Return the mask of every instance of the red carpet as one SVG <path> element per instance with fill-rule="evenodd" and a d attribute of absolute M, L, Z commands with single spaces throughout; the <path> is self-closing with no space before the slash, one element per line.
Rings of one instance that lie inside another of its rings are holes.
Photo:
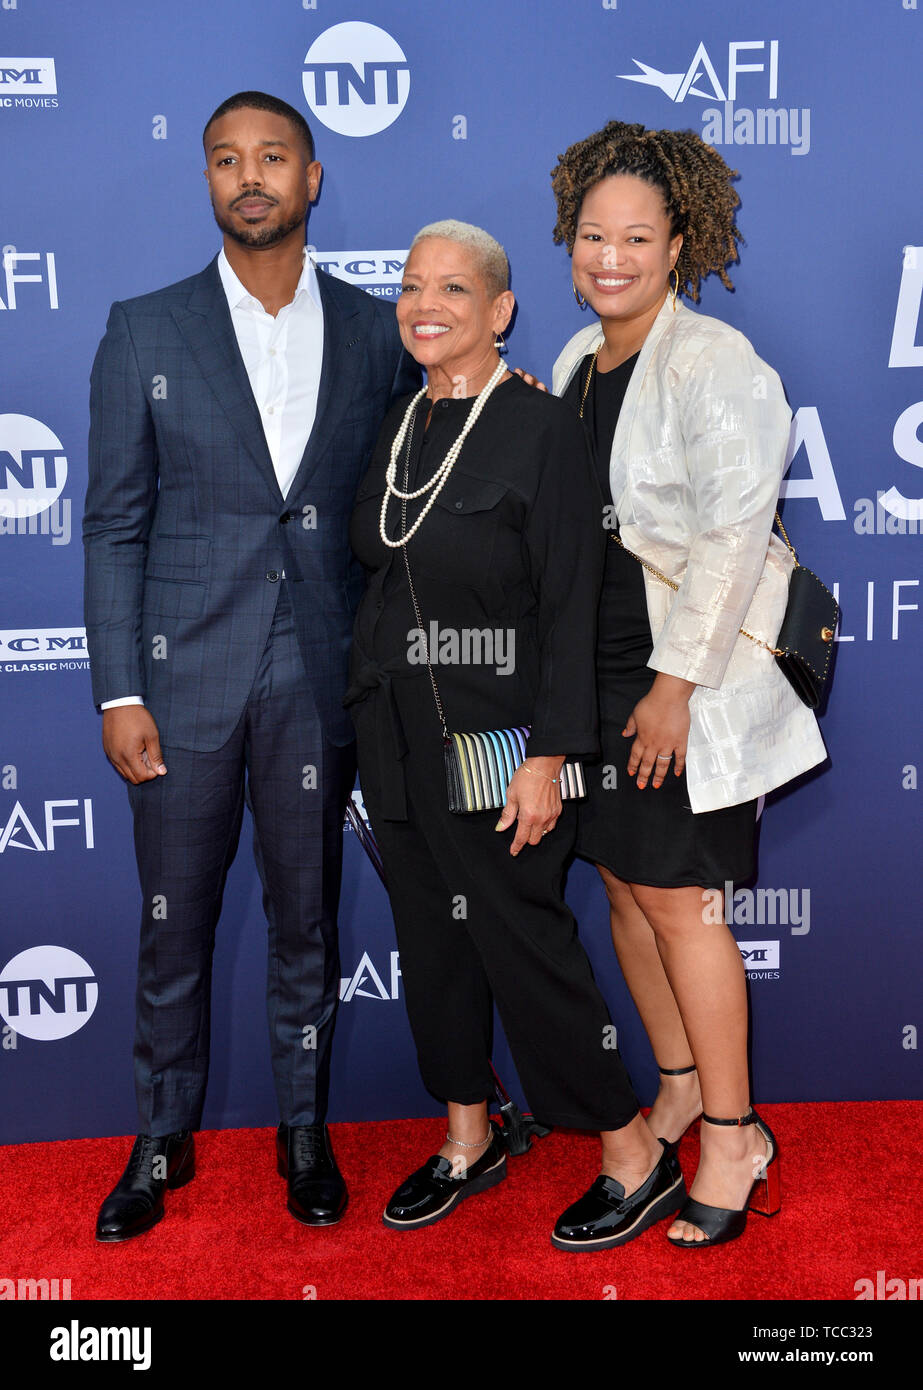
<path fill-rule="evenodd" d="M 330 1132 L 350 1191 L 350 1206 L 341 1224 L 326 1230 L 300 1226 L 285 1211 L 283 1180 L 275 1174 L 274 1130 L 207 1131 L 197 1136 L 197 1177 L 184 1188 L 167 1196 L 167 1216 L 154 1230 L 127 1243 L 101 1247 L 92 1236 L 98 1204 L 122 1171 L 131 1141 L 111 1138 L 25 1145 L 1 1149 L 3 1212 L 0 1240 L 0 1279 L 70 1279 L 72 1299 L 301 1300 L 313 1288 L 317 1300 L 487 1300 L 854 1299 L 858 1279 L 918 1279 L 921 1268 L 919 1140 L 923 1102 L 761 1105 L 780 1142 L 783 1211 L 769 1220 L 751 1215 L 743 1238 L 713 1251 L 686 1253 L 668 1245 L 663 1223 L 620 1250 L 579 1255 L 554 1250 L 548 1238 L 556 1216 L 590 1184 L 597 1172 L 598 1140 L 558 1130 L 509 1163 L 508 1180 L 464 1203 L 445 1221 L 415 1233 L 394 1233 L 380 1224 L 381 1211 L 397 1182 L 439 1147 L 445 1125 L 436 1120 L 335 1125 Z M 695 1132 L 682 1143 L 681 1158 L 688 1182 L 694 1171 L 698 1140 Z"/>

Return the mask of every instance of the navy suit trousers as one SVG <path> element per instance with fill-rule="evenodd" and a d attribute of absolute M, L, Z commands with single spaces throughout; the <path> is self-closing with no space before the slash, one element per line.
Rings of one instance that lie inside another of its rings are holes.
<path fill-rule="evenodd" d="M 200 1125 L 208 1072 L 212 953 L 226 876 L 236 853 L 245 801 L 253 816 L 255 851 L 268 927 L 267 1003 L 274 1077 L 281 1120 L 291 1126 L 324 1122 L 329 1088 L 329 1058 L 339 987 L 336 921 L 341 872 L 343 814 L 355 775 L 354 746 L 336 747 L 325 741 L 305 676 L 286 584 L 283 580 L 272 629 L 247 703 L 229 740 L 214 753 L 170 747 L 169 728 L 160 730 L 167 775 L 128 789 L 134 818 L 135 847 L 143 898 L 138 978 L 135 1073 L 140 1132 L 160 1136 Z"/>

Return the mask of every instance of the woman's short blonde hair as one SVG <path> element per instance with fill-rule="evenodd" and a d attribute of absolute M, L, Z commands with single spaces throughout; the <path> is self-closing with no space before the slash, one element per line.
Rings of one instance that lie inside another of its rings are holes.
<path fill-rule="evenodd" d="M 503 247 L 489 233 L 474 225 L 452 219 L 447 219 L 429 224 L 419 230 L 413 240 L 410 251 L 423 239 L 436 238 L 450 240 L 464 247 L 474 255 L 488 294 L 492 300 L 509 288 L 509 262 Z"/>

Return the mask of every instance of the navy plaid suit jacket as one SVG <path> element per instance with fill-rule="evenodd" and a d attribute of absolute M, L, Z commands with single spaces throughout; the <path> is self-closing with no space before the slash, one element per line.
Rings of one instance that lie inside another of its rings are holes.
<path fill-rule="evenodd" d="M 114 305 L 92 369 L 88 488 L 83 529 L 85 549 L 85 617 L 95 703 L 134 694 L 143 696 L 167 745 L 211 752 L 227 741 L 244 708 L 271 626 L 283 569 L 289 584 L 309 684 L 324 734 L 335 745 L 352 741 L 352 724 L 342 708 L 353 619 L 364 584 L 361 569 L 350 553 L 348 526 L 357 485 L 366 469 L 383 418 L 393 400 L 419 386 L 419 369 L 403 352 L 392 307 L 324 273 L 317 272 L 324 315 L 324 348 L 316 420 L 289 495 L 281 495 L 218 272 L 216 258 L 203 272 L 159 291 Z"/>

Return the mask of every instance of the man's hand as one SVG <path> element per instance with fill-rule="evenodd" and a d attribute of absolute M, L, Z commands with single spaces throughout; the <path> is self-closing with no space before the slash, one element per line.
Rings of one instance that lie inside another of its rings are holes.
<path fill-rule="evenodd" d="M 163 762 L 157 726 L 149 711 L 142 705 L 114 706 L 103 711 L 102 741 L 106 756 L 123 778 L 134 785 L 166 774 L 167 770 Z"/>
<path fill-rule="evenodd" d="M 539 390 L 547 393 L 547 389 L 546 385 L 533 375 L 520 368 L 513 369 L 513 374 L 519 375 L 525 383 Z"/>

